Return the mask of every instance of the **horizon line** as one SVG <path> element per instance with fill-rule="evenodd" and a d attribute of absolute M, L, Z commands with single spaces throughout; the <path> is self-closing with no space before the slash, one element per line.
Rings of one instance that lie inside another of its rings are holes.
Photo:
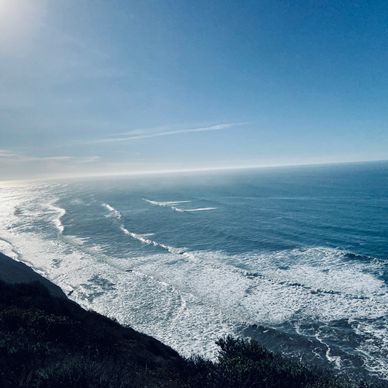
<path fill-rule="evenodd" d="M 254 165 L 240 165 L 234 166 L 212 167 L 197 168 L 179 169 L 149 170 L 126 172 L 118 172 L 116 173 L 110 172 L 99 174 L 85 174 L 74 176 L 65 175 L 53 177 L 53 176 L 29 179 L 14 179 L 0 180 L 0 184 L 19 185 L 31 183 L 51 181 L 61 180 L 102 178 L 119 177 L 163 175 L 176 174 L 210 172 L 235 171 L 244 170 L 254 170 L 283 168 L 302 167 L 312 167 L 336 165 L 363 164 L 370 163 L 388 162 L 388 159 L 373 159 L 371 160 L 337 161 L 300 163 L 282 164 Z"/>

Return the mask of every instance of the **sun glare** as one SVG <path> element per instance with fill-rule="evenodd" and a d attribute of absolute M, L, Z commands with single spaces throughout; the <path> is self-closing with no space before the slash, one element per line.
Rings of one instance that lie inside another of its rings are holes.
<path fill-rule="evenodd" d="M 17 1 L 7 0 L 0 0 L 0 20 L 1 24 L 6 23 L 11 23 L 13 18 L 17 12 L 18 9 L 21 2 L 16 0 Z"/>
<path fill-rule="evenodd" d="M 11 48 L 18 44 L 19 42 L 24 41 L 35 31 L 41 19 L 42 13 L 41 3 L 38 1 L 16 0 L 0 0 L 0 42 L 1 46 Z"/>

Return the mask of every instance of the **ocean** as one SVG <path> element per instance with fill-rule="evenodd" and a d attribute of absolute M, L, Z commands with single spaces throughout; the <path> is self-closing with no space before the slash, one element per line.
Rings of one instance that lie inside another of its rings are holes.
<path fill-rule="evenodd" d="M 302 360 L 360 376 L 372 375 L 388 381 L 388 162 L 373 163 L 254 169 L 229 171 L 144 175 L 1 186 L 0 191 L 0 251 L 28 264 L 58 285 L 74 300 L 83 306 L 114 318 L 162 341 L 186 356 L 197 354 L 214 359 L 217 353 L 216 339 L 229 334 L 256 338 L 264 346 Z"/>

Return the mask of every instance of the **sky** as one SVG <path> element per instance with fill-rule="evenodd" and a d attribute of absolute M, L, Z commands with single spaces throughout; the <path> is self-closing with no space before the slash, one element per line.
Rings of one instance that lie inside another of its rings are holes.
<path fill-rule="evenodd" d="M 146 0 L 0 0 L 0 180 L 199 169 L 380 160 L 388 159 L 388 1 L 312 1 Z"/>

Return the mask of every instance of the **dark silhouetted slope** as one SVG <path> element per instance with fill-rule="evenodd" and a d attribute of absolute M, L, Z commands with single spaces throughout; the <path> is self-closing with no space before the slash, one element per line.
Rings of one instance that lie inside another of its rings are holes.
<path fill-rule="evenodd" d="M 22 283 L 11 284 L 0 281 L 0 387 L 94 387 L 202 387 L 222 388 L 249 387 L 359 387 L 366 385 L 352 383 L 345 379 L 339 379 L 328 372 L 312 370 L 297 362 L 272 353 L 259 346 L 256 342 L 239 340 L 228 338 L 219 341 L 220 353 L 217 363 L 198 358 L 187 360 L 178 355 L 175 351 L 149 336 L 137 332 L 97 313 L 85 310 L 64 296 L 56 297 L 46 288 L 46 284 L 39 279 L 33 283 L 26 284 Z"/>

